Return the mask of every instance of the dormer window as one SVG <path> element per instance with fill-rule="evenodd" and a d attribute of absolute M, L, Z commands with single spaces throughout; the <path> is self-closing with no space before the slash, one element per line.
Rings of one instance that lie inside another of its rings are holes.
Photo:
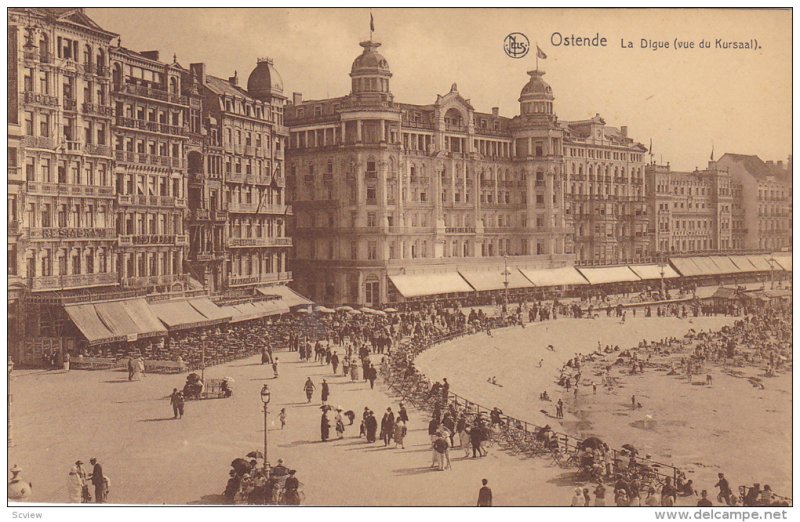
<path fill-rule="evenodd" d="M 314 111 L 315 115 L 316 116 L 321 116 L 322 114 L 322 106 L 318 105 L 317 107 L 316 105 Z"/>

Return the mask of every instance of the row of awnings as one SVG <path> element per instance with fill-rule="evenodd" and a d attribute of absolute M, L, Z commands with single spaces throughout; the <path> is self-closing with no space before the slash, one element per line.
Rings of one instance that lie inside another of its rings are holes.
<path fill-rule="evenodd" d="M 144 298 L 97 303 L 70 305 L 64 307 L 67 314 L 91 345 L 105 344 L 113 342 L 130 341 L 165 335 L 171 331 L 210 326 L 226 322 L 233 323 L 287 313 L 294 306 L 309 305 L 314 303 L 285 286 L 258 288 L 261 294 L 273 299 L 242 303 L 237 305 L 219 306 L 206 297 L 173 300 L 148 303 Z"/>
<path fill-rule="evenodd" d="M 762 255 L 737 256 L 713 256 L 670 258 L 670 264 L 645 264 L 602 267 L 564 267 L 549 269 L 507 268 L 508 289 L 586 285 L 595 285 L 665 279 L 684 277 L 746 273 L 770 270 L 770 257 Z M 506 270 L 494 268 L 490 270 L 461 270 L 455 271 L 390 275 L 389 279 L 401 295 L 406 298 L 501 290 L 506 289 Z M 771 256 L 774 269 L 791 271 L 791 254 Z"/>

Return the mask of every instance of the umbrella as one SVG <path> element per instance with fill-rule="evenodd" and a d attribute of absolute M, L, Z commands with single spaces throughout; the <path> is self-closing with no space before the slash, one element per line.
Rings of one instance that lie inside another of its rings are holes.
<path fill-rule="evenodd" d="M 382 316 L 386 316 L 387 314 L 386 312 L 378 310 L 372 310 L 372 313 L 375 315 Z"/>
<path fill-rule="evenodd" d="M 309 314 L 311 313 L 308 309 L 304 308 L 294 311 L 297 313 L 304 314 Z"/>
<path fill-rule="evenodd" d="M 625 444 L 621 447 L 629 451 L 634 455 L 638 453 L 638 452 L 634 446 L 630 444 Z"/>
<path fill-rule="evenodd" d="M 602 442 L 599 438 L 595 437 L 588 437 L 581 442 L 579 446 L 582 449 L 590 448 L 595 449 L 602 446 Z"/>
<path fill-rule="evenodd" d="M 229 383 L 235 383 L 235 380 L 231 377 L 224 377 L 223 380 Z"/>
<path fill-rule="evenodd" d="M 261 451 L 255 450 L 256 451 L 252 451 L 245 456 L 256 459 L 263 459 L 264 457 Z"/>
<path fill-rule="evenodd" d="M 231 467 L 235 470 L 238 475 L 242 475 L 250 471 L 250 464 L 246 460 L 241 458 L 237 458 L 231 462 Z"/>
<path fill-rule="evenodd" d="M 351 309 L 353 310 L 348 311 L 348 313 L 355 315 L 361 314 L 361 312 L 357 310 Z"/>
<path fill-rule="evenodd" d="M 360 310 L 361 312 L 371 314 L 375 312 L 376 311 L 368 307 L 362 307 Z"/>
<path fill-rule="evenodd" d="M 387 308 L 383 311 L 389 313 L 397 313 L 398 311 L 397 309 L 393 308 Z"/>
<path fill-rule="evenodd" d="M 322 306 L 320 306 L 317 310 L 318 312 L 328 314 L 335 313 L 335 310 Z"/>
<path fill-rule="evenodd" d="M 345 305 L 337 308 L 335 309 L 338 311 L 342 311 L 349 312 L 354 310 L 352 307 Z"/>

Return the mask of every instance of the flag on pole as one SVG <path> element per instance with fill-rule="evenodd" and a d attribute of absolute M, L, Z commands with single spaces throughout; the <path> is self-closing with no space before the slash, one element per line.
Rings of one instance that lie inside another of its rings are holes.
<path fill-rule="evenodd" d="M 547 56 L 541 49 L 537 44 L 537 58 L 540 59 L 546 59 L 547 57 Z"/>
<path fill-rule="evenodd" d="M 374 19 L 372 14 L 370 11 L 370 31 L 373 32 L 375 31 L 374 23 Z"/>
<path fill-rule="evenodd" d="M 714 162 L 714 146 L 712 143 L 712 149 L 710 159 L 710 161 Z"/>
<path fill-rule="evenodd" d="M 649 151 L 649 155 L 653 156 L 652 155 L 652 137 L 650 140 Z"/>

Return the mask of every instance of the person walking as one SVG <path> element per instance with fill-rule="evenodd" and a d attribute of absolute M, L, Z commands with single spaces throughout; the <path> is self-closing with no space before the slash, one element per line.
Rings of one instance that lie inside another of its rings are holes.
<path fill-rule="evenodd" d="M 105 503 L 105 478 L 103 473 L 103 469 L 100 463 L 94 457 L 90 459 L 90 463 L 93 467 L 92 473 L 90 474 L 89 478 L 95 489 L 95 503 Z"/>
<path fill-rule="evenodd" d="M 365 369 L 367 376 L 366 376 L 370 383 L 370 388 L 374 390 L 374 385 L 375 381 L 377 378 L 377 371 L 375 367 L 371 365 L 369 367 Z"/>
<path fill-rule="evenodd" d="M 404 450 L 404 439 L 406 435 L 407 431 L 406 425 L 402 418 L 397 418 L 394 428 L 394 433 L 395 449 L 399 446 Z"/>
<path fill-rule="evenodd" d="M 571 500 L 571 507 L 575 507 L 584 506 L 585 501 L 582 488 L 576 487 L 574 491 L 574 494 Z"/>
<path fill-rule="evenodd" d="M 404 422 L 407 427 L 409 420 L 409 419 L 407 411 L 403 403 L 401 401 L 399 404 L 399 408 L 398 417 Z"/>
<path fill-rule="evenodd" d="M 321 387 L 321 395 L 322 403 L 323 405 L 327 405 L 327 403 L 330 393 L 329 385 L 325 379 L 323 379 Z"/>
<path fill-rule="evenodd" d="M 480 488 L 477 503 L 477 507 L 491 507 L 493 502 L 492 491 L 488 486 L 488 480 L 484 478 L 482 481 L 482 487 Z"/>
<path fill-rule="evenodd" d="M 312 381 L 310 377 L 307 377 L 307 379 L 305 383 L 303 388 L 305 392 L 307 399 L 307 403 L 310 403 L 315 389 L 315 386 Z"/>
<path fill-rule="evenodd" d="M 440 471 L 444 471 L 445 467 L 445 455 L 447 451 L 448 445 L 447 441 L 442 432 L 437 432 L 435 435 L 436 437 L 432 445 L 432 452 L 433 458 L 432 467 L 436 467 Z"/>
<path fill-rule="evenodd" d="M 281 408 L 280 415 L 279 413 L 279 418 L 281 425 L 281 431 L 285 428 L 287 416 L 285 408 Z"/>
<path fill-rule="evenodd" d="M 339 362 L 339 357 L 336 351 L 335 350 L 331 356 L 331 362 L 334 376 L 335 375 L 336 375 L 338 370 Z"/>
<path fill-rule="evenodd" d="M 344 422 L 343 424 L 342 408 L 338 406 L 337 411 L 335 418 L 335 428 L 337 435 L 337 439 L 342 439 L 345 429 Z"/>
<path fill-rule="evenodd" d="M 373 413 L 370 409 L 364 421 L 365 423 L 366 438 L 368 443 L 374 443 L 376 440 L 377 425 L 377 421 Z"/>
<path fill-rule="evenodd" d="M 328 411 L 327 407 L 323 407 L 323 411 L 321 417 L 320 430 L 321 428 L 321 438 L 322 442 L 326 442 L 329 438 L 330 434 L 330 423 L 327 415 Z"/>
<path fill-rule="evenodd" d="M 602 479 L 599 479 L 594 491 L 595 497 L 595 501 L 594 505 L 597 507 L 603 507 L 606 505 L 605 500 L 606 489 Z"/>
<path fill-rule="evenodd" d="M 277 379 L 279 374 L 278 371 L 279 364 L 278 359 L 278 357 L 274 357 L 272 362 L 273 378 Z"/>
<path fill-rule="evenodd" d="M 135 365 L 134 360 L 132 356 L 129 356 L 127 361 L 128 379 L 130 381 L 134 380 L 133 379 L 135 369 Z"/>
<path fill-rule="evenodd" d="M 727 505 L 732 505 L 732 493 L 728 482 L 723 473 L 718 473 L 718 481 L 714 486 L 719 488 L 719 493 L 717 497 L 718 501 L 721 502 L 724 500 Z"/>
<path fill-rule="evenodd" d="M 394 429 L 395 419 L 394 415 L 391 408 L 387 408 L 386 412 L 382 419 L 380 428 L 381 432 L 380 434 L 382 439 L 384 442 L 384 446 L 388 446 L 392 438 Z"/>
<path fill-rule="evenodd" d="M 182 418 L 184 411 L 184 406 L 185 402 L 183 392 L 174 387 L 170 400 L 173 410 L 174 415 L 174 419 Z"/>

